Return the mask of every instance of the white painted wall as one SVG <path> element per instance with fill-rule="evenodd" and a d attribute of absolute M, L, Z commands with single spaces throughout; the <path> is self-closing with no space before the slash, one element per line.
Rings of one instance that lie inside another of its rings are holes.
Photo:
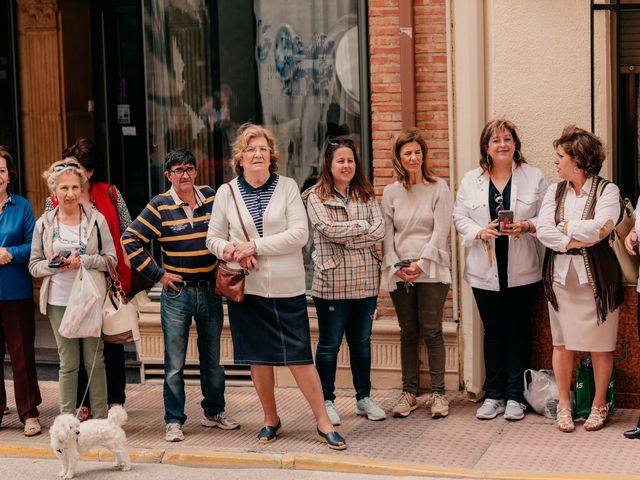
<path fill-rule="evenodd" d="M 487 0 L 485 13 L 486 111 L 489 118 L 503 116 L 511 120 L 519 127 L 523 144 L 523 153 L 530 163 L 541 168 L 549 181 L 557 180 L 552 162 L 553 154 L 552 140 L 559 137 L 564 126 L 573 123 L 590 130 L 590 6 L 588 0 Z"/>

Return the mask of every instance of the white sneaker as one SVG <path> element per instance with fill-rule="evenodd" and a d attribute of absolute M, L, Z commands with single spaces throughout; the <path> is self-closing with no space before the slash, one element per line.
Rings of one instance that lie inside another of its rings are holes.
<path fill-rule="evenodd" d="M 166 442 L 179 442 L 184 440 L 184 435 L 182 429 L 182 425 L 178 423 L 166 423 L 165 438 Z"/>
<path fill-rule="evenodd" d="M 332 423 L 332 425 L 337 426 L 341 424 L 341 421 L 335 405 L 334 401 L 330 400 L 325 400 L 325 407 L 329 418 Z"/>
<path fill-rule="evenodd" d="M 499 414 L 505 412 L 505 400 L 499 400 L 486 398 L 482 406 L 477 410 L 476 415 L 477 419 L 493 419 Z"/>
<path fill-rule="evenodd" d="M 368 420 L 377 421 L 386 419 L 386 413 L 369 397 L 365 397 L 361 399 L 356 401 L 356 415 L 363 416 L 367 416 Z"/>
<path fill-rule="evenodd" d="M 215 427 L 220 428 L 224 430 L 229 430 L 236 429 L 240 427 L 240 423 L 227 415 L 228 414 L 224 411 L 217 414 L 212 417 L 209 417 L 205 414 L 201 420 L 201 425 L 207 427 Z"/>
<path fill-rule="evenodd" d="M 505 419 L 515 421 L 523 419 L 525 415 L 524 413 L 526 406 L 514 400 L 508 400 L 506 406 L 504 417 Z"/>

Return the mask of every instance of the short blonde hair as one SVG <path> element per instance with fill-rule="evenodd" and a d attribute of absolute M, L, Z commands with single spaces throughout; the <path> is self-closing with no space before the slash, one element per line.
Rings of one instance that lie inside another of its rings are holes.
<path fill-rule="evenodd" d="M 76 174 L 79 178 L 81 187 L 83 187 L 87 181 L 87 178 L 80 168 L 80 162 L 74 157 L 68 157 L 64 159 L 54 162 L 47 170 L 43 172 L 42 176 L 46 181 L 50 192 L 54 193 L 58 183 L 58 179 L 62 174 L 70 172 Z M 77 166 L 73 165 L 77 163 Z"/>
<path fill-rule="evenodd" d="M 247 123 L 238 128 L 236 140 L 233 145 L 232 158 L 232 162 L 235 173 L 240 177 L 243 173 L 243 168 L 241 162 L 245 149 L 253 138 L 265 138 L 271 151 L 270 156 L 269 172 L 272 173 L 276 172 L 278 168 L 279 152 L 276 144 L 275 137 L 271 131 L 260 125 Z"/>

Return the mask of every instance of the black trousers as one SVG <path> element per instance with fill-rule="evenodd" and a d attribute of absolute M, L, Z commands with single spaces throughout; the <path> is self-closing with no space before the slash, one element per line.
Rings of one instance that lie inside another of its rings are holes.
<path fill-rule="evenodd" d="M 107 404 L 124 404 L 126 397 L 125 393 L 126 383 L 125 356 L 124 345 L 104 342 L 104 354 L 105 368 L 107 383 Z M 78 386 L 76 407 L 84 406 L 91 408 L 88 392 L 81 406 L 80 403 L 87 387 L 88 373 L 81 362 L 78 372 Z"/>
<path fill-rule="evenodd" d="M 484 356 L 486 376 L 484 384 L 485 398 L 511 400 L 524 402 L 523 391 L 523 373 L 530 363 L 531 341 L 531 316 L 540 282 L 495 291 L 473 288 L 474 297 L 484 326 Z"/>

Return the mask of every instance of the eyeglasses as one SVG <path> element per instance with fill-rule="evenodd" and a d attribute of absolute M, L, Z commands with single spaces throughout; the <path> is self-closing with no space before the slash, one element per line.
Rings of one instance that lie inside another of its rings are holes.
<path fill-rule="evenodd" d="M 74 162 L 66 162 L 57 165 L 53 167 L 53 172 L 58 173 L 62 171 L 67 168 L 75 168 L 80 169 L 80 165 L 78 163 Z"/>
<path fill-rule="evenodd" d="M 264 146 L 249 146 L 244 149 L 243 152 L 246 153 L 253 155 L 258 151 L 260 155 L 267 154 L 271 152 L 271 148 Z"/>
<path fill-rule="evenodd" d="M 494 196 L 494 200 L 498 205 L 496 209 L 496 212 L 500 212 L 500 211 L 504 210 L 504 203 L 503 195 L 500 193 L 496 193 Z"/>
<path fill-rule="evenodd" d="M 180 177 L 184 175 L 186 172 L 189 176 L 195 173 L 196 169 L 194 166 L 190 166 L 186 168 L 179 167 L 172 170 L 171 169 L 171 173 Z"/>

